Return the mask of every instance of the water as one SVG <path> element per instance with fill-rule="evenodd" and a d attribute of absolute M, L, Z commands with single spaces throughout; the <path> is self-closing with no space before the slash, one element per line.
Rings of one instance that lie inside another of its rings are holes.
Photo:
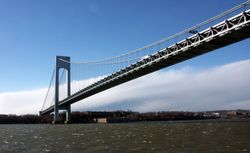
<path fill-rule="evenodd" d="M 120 124 L 83 124 L 61 125 L 0 125 L 0 153 L 97 153 L 149 153 L 151 152 L 162 153 L 239 153 L 250 152 L 250 122 L 230 122 L 196 121 L 194 122 L 148 122 Z"/>

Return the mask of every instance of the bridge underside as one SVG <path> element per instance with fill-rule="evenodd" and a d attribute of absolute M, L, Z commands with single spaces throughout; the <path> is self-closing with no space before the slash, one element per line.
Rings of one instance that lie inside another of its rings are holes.
<path fill-rule="evenodd" d="M 59 108 L 65 108 L 69 105 L 98 93 L 113 87 L 148 74 L 158 70 L 181 62 L 217 49 L 237 42 L 245 39 L 250 37 L 250 26 L 249 21 L 239 27 L 231 29 L 229 31 L 215 35 L 213 38 L 208 39 L 204 39 L 204 41 L 200 41 L 194 45 L 181 49 L 181 46 L 178 50 L 178 44 L 172 47 L 177 47 L 178 52 L 172 52 L 171 54 L 171 46 L 167 48 L 163 51 L 160 51 L 156 57 L 151 56 L 149 60 L 138 61 L 138 62 L 127 67 L 109 76 L 108 76 L 101 80 L 85 88 L 65 99 L 59 102 Z M 54 111 L 54 107 L 53 106 L 41 112 L 41 115 L 50 113 Z M 246 18 L 249 20 L 249 16 Z M 237 51 L 234 53 L 237 54 Z"/>

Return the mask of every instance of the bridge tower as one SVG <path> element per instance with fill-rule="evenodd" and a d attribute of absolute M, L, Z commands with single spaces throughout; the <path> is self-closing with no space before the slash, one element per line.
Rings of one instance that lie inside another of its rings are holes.
<path fill-rule="evenodd" d="M 53 123 L 57 123 L 60 120 L 59 115 L 59 105 L 58 107 L 59 99 L 59 70 L 61 69 L 65 69 L 67 73 L 66 75 L 67 83 L 67 96 L 70 96 L 71 94 L 71 86 L 70 84 L 71 80 L 70 73 L 71 75 L 70 68 L 70 57 L 64 56 L 56 56 L 56 67 L 55 84 L 55 96 L 54 115 L 54 119 Z M 66 109 L 66 119 L 65 123 L 69 123 L 71 120 L 71 106 L 70 104 L 67 106 L 60 109 Z"/>

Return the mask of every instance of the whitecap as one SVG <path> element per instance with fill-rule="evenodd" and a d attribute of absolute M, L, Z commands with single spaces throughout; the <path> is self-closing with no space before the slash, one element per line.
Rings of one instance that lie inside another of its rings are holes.
<path fill-rule="evenodd" d="M 3 143 L 8 144 L 10 142 L 6 141 L 2 141 Z"/>
<path fill-rule="evenodd" d="M 66 146 L 67 148 L 71 146 L 69 145 L 68 143 Z"/>
<path fill-rule="evenodd" d="M 207 132 L 205 131 L 202 132 L 203 134 L 207 134 Z"/>

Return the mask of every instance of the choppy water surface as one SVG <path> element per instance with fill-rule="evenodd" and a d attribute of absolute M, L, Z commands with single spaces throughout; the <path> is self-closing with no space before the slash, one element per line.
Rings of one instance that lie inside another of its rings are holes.
<path fill-rule="evenodd" d="M 90 153 L 94 152 L 109 153 L 144 153 L 148 152 L 165 153 L 231 153 L 250 152 L 250 122 L 200 122 L 152 122 L 140 123 L 118 124 L 83 124 L 61 125 L 0 125 L 0 153 L 37 153 L 41 152 L 46 153 Z"/>

